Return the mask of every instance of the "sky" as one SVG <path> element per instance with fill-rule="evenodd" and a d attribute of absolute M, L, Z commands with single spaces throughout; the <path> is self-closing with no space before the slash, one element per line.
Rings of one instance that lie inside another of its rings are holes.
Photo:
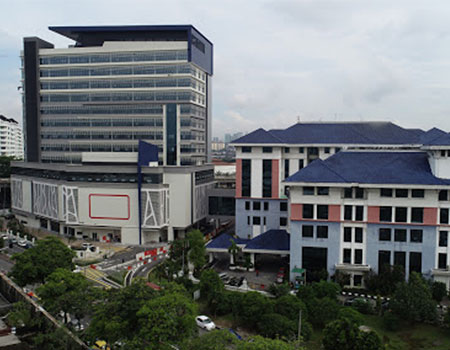
<path fill-rule="evenodd" d="M 213 107 L 213 136 L 222 137 L 224 133 L 249 132 L 258 128 L 285 128 L 299 121 L 391 121 L 405 127 L 429 129 L 435 126 L 450 132 L 450 3 L 446 0 L 425 1 L 421 0 L 368 0 L 300 0 L 294 1 L 272 0 L 200 0 L 192 1 L 158 0 L 90 0 L 65 1 L 41 0 L 1 0 L 2 10 L 0 16 L 0 114 L 22 121 L 21 93 L 17 88 L 20 84 L 20 53 L 23 37 L 36 36 L 65 48 L 71 41 L 48 30 L 48 26 L 75 25 L 192 24 L 214 43 Z"/>

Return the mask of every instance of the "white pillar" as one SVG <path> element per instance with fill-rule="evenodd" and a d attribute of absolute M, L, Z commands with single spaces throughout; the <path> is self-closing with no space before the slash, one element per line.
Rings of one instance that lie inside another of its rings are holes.
<path fill-rule="evenodd" d="M 255 262 L 255 253 L 250 253 L 250 261 L 252 264 L 254 268 Z"/>
<path fill-rule="evenodd" d="M 230 253 L 230 265 L 234 265 L 234 258 L 233 254 Z"/>
<path fill-rule="evenodd" d="M 168 226 L 167 234 L 168 242 L 170 242 L 174 241 L 174 231 L 172 226 Z"/>
<path fill-rule="evenodd" d="M 214 253 L 209 253 L 209 263 L 212 263 L 214 259 Z"/>

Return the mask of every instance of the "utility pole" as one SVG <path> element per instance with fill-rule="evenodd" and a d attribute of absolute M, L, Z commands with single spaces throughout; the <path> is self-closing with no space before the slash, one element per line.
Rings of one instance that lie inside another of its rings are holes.
<path fill-rule="evenodd" d="M 300 340 L 301 334 L 301 327 L 302 315 L 302 311 L 300 308 L 299 313 L 299 317 L 298 332 L 298 340 Z"/>

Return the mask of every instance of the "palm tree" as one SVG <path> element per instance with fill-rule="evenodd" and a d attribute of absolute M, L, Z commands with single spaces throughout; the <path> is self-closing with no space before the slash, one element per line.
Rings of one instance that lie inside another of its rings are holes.
<path fill-rule="evenodd" d="M 230 239 L 231 244 L 229 248 L 228 247 L 228 252 L 232 255 L 233 259 L 233 264 L 237 263 L 236 262 L 236 256 L 241 250 L 241 248 L 237 246 L 237 245 L 233 239 Z"/>

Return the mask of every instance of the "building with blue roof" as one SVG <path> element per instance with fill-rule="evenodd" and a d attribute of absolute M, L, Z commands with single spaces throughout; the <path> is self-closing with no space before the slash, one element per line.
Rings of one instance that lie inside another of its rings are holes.
<path fill-rule="evenodd" d="M 290 241 L 289 248 L 290 264 L 311 271 L 326 270 L 330 276 L 340 273 L 346 275 L 350 287 L 363 287 L 366 272 L 382 273 L 386 265 L 402 265 L 407 278 L 412 270 L 450 285 L 450 252 L 448 242 L 450 199 L 450 137 L 448 133 L 436 128 L 426 131 L 418 129 L 406 129 L 389 122 L 298 123 L 286 129 L 267 130 L 259 129 L 234 141 L 236 149 L 236 232 L 239 237 L 250 240 L 246 248 L 269 232 L 285 229 Z"/>

